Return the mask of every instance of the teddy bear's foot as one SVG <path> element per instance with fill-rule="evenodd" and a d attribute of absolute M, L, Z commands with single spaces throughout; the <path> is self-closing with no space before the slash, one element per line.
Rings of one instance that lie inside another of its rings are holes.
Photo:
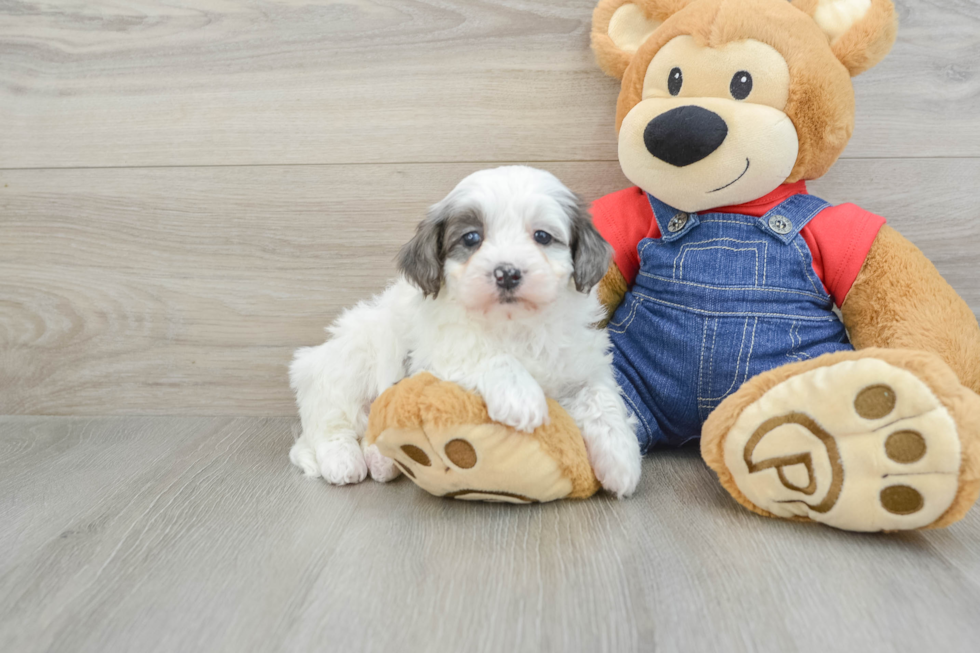
<path fill-rule="evenodd" d="M 447 498 L 515 503 L 532 503 L 549 501 L 569 496 L 573 485 L 564 475 L 555 460 L 546 454 L 535 440 L 512 428 L 496 424 L 456 425 L 446 428 L 388 429 L 376 441 L 379 450 L 394 460 L 396 465 L 418 485 L 430 493 Z"/>
<path fill-rule="evenodd" d="M 719 406 L 704 426 L 702 454 L 735 498 L 754 511 L 777 517 L 811 520 L 852 531 L 906 530 L 947 525 L 963 516 L 980 493 L 980 397 L 959 384 L 953 372 L 938 358 L 927 353 L 880 350 L 865 350 L 830 355 L 778 369 L 755 378 Z"/>
<path fill-rule="evenodd" d="M 600 487 L 588 463 L 584 442 L 573 421 L 556 402 L 549 400 L 550 422 L 529 433 L 490 420 L 483 399 L 454 384 L 440 381 L 430 374 L 421 373 L 397 384 L 383 393 L 373 405 L 365 443 L 394 462 L 395 466 L 421 488 L 437 496 L 465 500 L 490 501 L 522 504 L 591 496 Z"/>

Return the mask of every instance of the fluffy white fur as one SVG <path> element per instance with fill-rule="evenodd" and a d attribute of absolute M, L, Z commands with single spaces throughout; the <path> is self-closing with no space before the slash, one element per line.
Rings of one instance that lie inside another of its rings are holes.
<path fill-rule="evenodd" d="M 343 313 L 329 329 L 332 338 L 322 345 L 298 350 L 290 369 L 291 386 L 296 391 L 303 432 L 290 451 L 290 460 L 308 475 L 336 484 L 361 482 L 369 473 L 377 481 L 388 481 L 399 475 L 396 466 L 375 449 L 357 444 L 366 427 L 370 404 L 380 393 L 404 377 L 425 370 L 483 395 L 492 419 L 529 432 L 549 419 L 545 396 L 554 397 L 580 425 L 592 466 L 604 488 L 621 498 L 635 491 L 640 475 L 640 454 L 634 430 L 613 375 L 608 334 L 594 327 L 602 312 L 594 290 L 576 288 L 584 256 L 576 231 L 577 198 L 550 173 L 519 166 L 480 171 L 466 178 L 443 200 L 432 208 L 427 223 L 434 224 L 462 211 L 481 217 L 483 242 L 462 260 L 467 252 L 447 253 L 454 243 L 440 243 L 441 276 L 437 292 L 423 290 L 403 276 L 381 294 Z M 493 271 L 504 263 L 522 272 L 520 286 L 505 293 L 496 282 Z M 534 241 L 536 232 L 547 231 L 555 240 L 546 246 Z M 415 239 L 435 238 L 421 227 Z"/>

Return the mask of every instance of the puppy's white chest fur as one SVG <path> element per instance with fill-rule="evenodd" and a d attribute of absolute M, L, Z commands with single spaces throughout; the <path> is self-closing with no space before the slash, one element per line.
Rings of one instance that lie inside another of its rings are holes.
<path fill-rule="evenodd" d="M 404 305 L 406 310 L 408 376 L 420 371 L 428 371 L 445 380 L 452 381 L 473 390 L 481 365 L 496 357 L 509 356 L 517 360 L 540 385 L 545 394 L 559 400 L 579 390 L 597 369 L 607 367 L 609 343 L 606 333 L 592 326 L 600 320 L 601 308 L 594 294 L 568 293 L 553 305 L 534 314 L 509 319 L 498 312 L 492 317 L 473 315 L 448 297 L 423 299 L 417 289 L 401 281 L 399 291 L 410 295 Z"/>

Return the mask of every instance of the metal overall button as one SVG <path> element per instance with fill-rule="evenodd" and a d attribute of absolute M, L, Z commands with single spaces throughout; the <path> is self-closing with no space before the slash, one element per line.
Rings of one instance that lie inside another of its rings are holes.
<path fill-rule="evenodd" d="M 784 235 L 792 231 L 793 225 L 790 219 L 782 215 L 774 215 L 769 218 L 768 223 L 769 227 L 775 232 L 781 235 Z"/>
<path fill-rule="evenodd" d="M 669 232 L 674 233 L 678 232 L 684 228 L 689 219 L 689 214 L 682 212 L 680 212 L 673 217 L 669 222 L 667 226 Z"/>

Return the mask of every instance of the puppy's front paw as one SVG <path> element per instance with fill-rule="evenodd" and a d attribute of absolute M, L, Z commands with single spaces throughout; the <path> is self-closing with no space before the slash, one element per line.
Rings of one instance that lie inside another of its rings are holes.
<path fill-rule="evenodd" d="M 322 477 L 327 482 L 336 485 L 342 485 L 362 482 L 367 476 L 367 465 L 359 445 L 353 438 L 344 437 L 321 442 L 316 445 L 316 455 Z"/>
<path fill-rule="evenodd" d="M 604 489 L 613 494 L 618 498 L 622 498 L 632 495 L 638 485 L 641 474 L 641 456 L 635 436 L 631 441 L 625 438 L 618 438 L 606 443 L 601 451 L 590 451 L 590 461 L 597 478 Z"/>
<path fill-rule="evenodd" d="M 604 489 L 621 499 L 632 495 L 636 489 L 640 478 L 640 465 L 624 464 L 607 465 L 601 472 L 599 468 L 594 469 L 596 476 Z"/>
<path fill-rule="evenodd" d="M 499 385 L 488 391 L 484 397 L 490 419 L 525 432 L 531 432 L 543 424 L 548 422 L 548 404 L 543 391 L 539 385 L 535 383 L 531 384 Z"/>
<path fill-rule="evenodd" d="M 366 462 L 357 441 L 352 437 L 340 437 L 318 439 L 312 442 L 305 436 L 295 442 L 290 452 L 290 460 L 307 475 L 313 477 L 320 476 L 329 483 L 336 485 L 342 485 L 361 482 L 365 479 L 368 471 Z"/>
<path fill-rule="evenodd" d="M 315 478 L 320 477 L 320 470 L 316 458 L 316 454 L 312 446 L 307 438 L 301 436 L 292 446 L 289 453 L 289 458 L 292 464 L 301 469 L 305 476 Z"/>
<path fill-rule="evenodd" d="M 380 451 L 377 445 L 373 444 L 363 447 L 363 455 L 372 479 L 379 482 L 387 482 L 396 478 L 400 472 L 393 460 L 383 455 Z"/>

